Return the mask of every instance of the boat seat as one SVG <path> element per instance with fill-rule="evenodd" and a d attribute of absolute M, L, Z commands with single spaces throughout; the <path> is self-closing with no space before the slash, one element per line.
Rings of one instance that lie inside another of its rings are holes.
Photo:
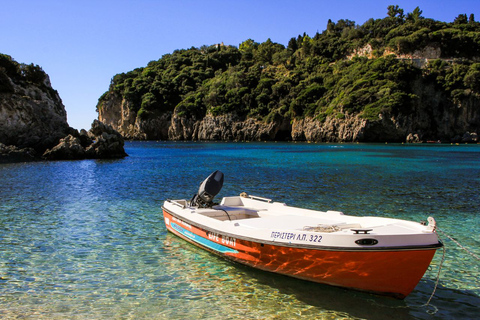
<path fill-rule="evenodd" d="M 220 220 L 224 221 L 229 220 L 238 220 L 254 218 L 259 218 L 257 211 L 250 209 L 242 207 L 236 207 L 224 206 L 220 205 L 218 206 L 213 206 L 211 210 L 199 212 L 203 215 Z"/>

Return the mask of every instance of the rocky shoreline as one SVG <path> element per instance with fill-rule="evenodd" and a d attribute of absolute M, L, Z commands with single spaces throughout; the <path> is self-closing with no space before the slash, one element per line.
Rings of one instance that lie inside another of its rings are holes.
<path fill-rule="evenodd" d="M 217 116 L 207 115 L 201 119 L 168 113 L 146 120 L 139 119 L 135 116 L 121 117 L 113 116 L 131 113 L 123 103 L 118 103 L 99 111 L 99 119 L 116 129 L 127 140 L 214 141 L 290 141 L 323 142 L 396 142 L 417 143 L 439 141 L 446 143 L 480 143 L 477 132 L 468 130 L 479 116 L 474 106 L 464 106 L 457 109 L 455 115 L 446 112 L 440 108 L 419 108 L 417 113 L 408 115 L 393 115 L 383 114 L 378 121 L 371 121 L 364 119 L 359 115 L 351 115 L 347 114 L 342 118 L 328 117 L 323 121 L 313 118 L 295 119 L 291 120 L 280 117 L 271 122 L 262 121 L 251 118 L 242 118 L 234 114 L 221 115 Z M 432 130 L 431 122 L 438 122 Z"/>
<path fill-rule="evenodd" d="M 22 148 L 12 145 L 6 145 L 0 142 L 0 163 L 7 163 L 26 162 L 48 160 L 72 160 L 95 159 L 111 159 L 122 158 L 128 156 L 124 149 L 124 139 L 120 134 L 109 126 L 104 124 L 97 120 L 93 120 L 92 127 L 88 132 L 82 129 L 80 132 L 72 129 L 72 133 L 59 140 L 58 144 L 50 149 L 45 150 L 43 153 L 38 153 L 35 149 L 30 147 Z"/>
<path fill-rule="evenodd" d="M 10 145 L 6 145 L 0 142 L 0 163 L 26 162 L 35 161 L 39 158 L 36 152 L 33 148 L 19 148 L 15 146 Z"/>

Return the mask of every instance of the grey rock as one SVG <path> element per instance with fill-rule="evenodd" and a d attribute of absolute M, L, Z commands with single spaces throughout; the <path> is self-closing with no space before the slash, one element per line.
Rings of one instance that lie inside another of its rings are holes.
<path fill-rule="evenodd" d="M 43 154 L 43 158 L 49 160 L 66 160 L 95 159 L 103 159 L 122 158 L 127 156 L 124 149 L 124 140 L 122 136 L 110 126 L 104 124 L 98 120 L 94 120 L 91 129 L 87 132 L 83 130 L 75 135 L 69 135 L 65 138 L 60 140 L 59 144 L 53 148 L 48 150 Z"/>
<path fill-rule="evenodd" d="M 36 152 L 33 148 L 19 148 L 15 146 L 9 145 L 8 146 L 4 144 L 0 143 L 0 163 L 28 162 L 38 160 Z"/>
<path fill-rule="evenodd" d="M 68 135 L 68 136 L 60 140 L 60 143 L 52 149 L 47 149 L 42 157 L 48 160 L 71 160 L 84 159 L 86 155 L 85 149 L 82 146 L 79 138 L 75 137 L 72 135 Z"/>
<path fill-rule="evenodd" d="M 406 141 L 408 143 L 420 143 L 422 142 L 421 137 L 419 134 L 415 133 L 416 134 L 411 133 L 407 136 Z"/>
<path fill-rule="evenodd" d="M 38 152 L 42 153 L 46 148 L 50 148 L 57 144 L 60 138 L 65 137 L 71 130 L 67 122 L 65 108 L 61 100 L 56 91 L 51 88 L 48 76 L 46 76 L 45 82 L 41 85 L 18 81 L 14 81 L 10 79 L 11 90 L 0 92 L 0 118 L 2 122 L 0 126 L 0 142 L 9 145 L 14 145 L 20 148 L 33 148 Z M 7 77 L 4 73 L 3 77 Z"/>
<path fill-rule="evenodd" d="M 122 136 L 115 130 L 109 125 L 106 125 L 98 120 L 93 120 L 92 127 L 89 132 L 89 136 L 95 141 L 85 149 L 87 158 L 93 158 L 97 159 L 102 158 L 122 158 L 128 156 L 124 149 L 124 140 Z"/>
<path fill-rule="evenodd" d="M 466 132 L 463 136 L 461 140 L 462 142 L 469 143 L 474 143 L 478 142 L 478 136 L 476 132 L 470 133 L 471 132 Z"/>
<path fill-rule="evenodd" d="M 90 158 L 113 158 L 126 156 L 123 137 L 110 126 L 95 120 L 89 133 L 82 129 L 80 133 L 68 125 L 66 111 L 58 92 L 52 88 L 48 75 L 38 66 L 19 64 L 9 57 L 2 54 L 3 64 L 11 69 L 0 68 L 0 145 L 0 162 L 15 161 L 38 160 L 42 154 L 43 159 L 54 160 L 68 160 Z"/>

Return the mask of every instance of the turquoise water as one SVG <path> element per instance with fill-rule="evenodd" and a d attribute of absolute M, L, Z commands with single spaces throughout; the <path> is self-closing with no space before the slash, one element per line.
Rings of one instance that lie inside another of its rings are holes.
<path fill-rule="evenodd" d="M 5 319 L 360 319 L 478 319 L 480 300 L 480 283 L 479 261 L 445 237 L 446 254 L 437 291 L 429 307 L 423 307 L 434 288 L 442 251 L 438 250 L 432 265 L 412 294 L 403 301 L 305 282 L 252 269 L 225 261 L 199 249 L 166 232 L 160 207 L 165 199 L 190 198 L 207 175 L 218 169 L 225 173 L 225 184 L 219 196 L 236 195 L 243 191 L 292 205 L 322 210 L 337 210 L 356 215 L 378 215 L 420 221 L 434 215 L 440 228 L 479 257 L 480 253 L 480 145 L 438 145 L 258 143 L 130 142 L 125 145 L 129 157 L 121 160 L 44 162 L 0 165 L 0 318 Z"/>

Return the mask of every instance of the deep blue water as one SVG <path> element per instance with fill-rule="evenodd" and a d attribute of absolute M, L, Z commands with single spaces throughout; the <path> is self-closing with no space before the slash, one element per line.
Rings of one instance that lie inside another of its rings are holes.
<path fill-rule="evenodd" d="M 447 249 L 438 287 L 429 307 L 423 307 L 433 290 L 443 251 L 438 250 L 431 267 L 412 294 L 403 301 L 311 283 L 259 271 L 225 261 L 199 249 L 166 232 L 160 207 L 165 199 L 190 198 L 207 175 L 218 169 L 225 173 L 225 185 L 217 198 L 244 192 L 273 199 L 290 205 L 322 210 L 337 210 L 354 215 L 378 215 L 420 221 L 433 215 L 441 229 L 476 255 L 480 256 L 480 145 L 321 144 L 279 143 L 127 142 L 126 150 L 130 157 L 120 160 L 95 160 L 0 164 L 0 318 L 11 319 L 334 319 L 478 319 L 480 312 L 480 261 L 441 234 Z"/>

